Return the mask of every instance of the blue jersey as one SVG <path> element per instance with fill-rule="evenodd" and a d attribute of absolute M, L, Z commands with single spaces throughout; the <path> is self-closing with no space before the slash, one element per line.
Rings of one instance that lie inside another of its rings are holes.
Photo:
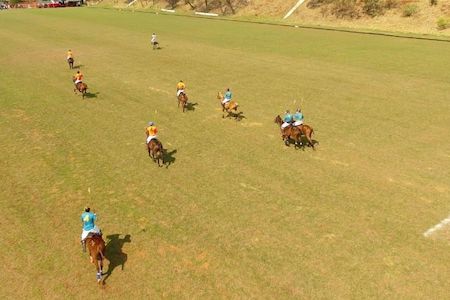
<path fill-rule="evenodd" d="M 296 112 L 298 113 L 295 113 L 293 117 L 294 121 L 302 121 L 303 119 L 304 118 L 302 113 L 300 112 Z"/>
<path fill-rule="evenodd" d="M 94 221 L 95 223 L 96 217 L 96 216 L 94 213 L 90 212 L 83 212 L 81 216 L 81 219 L 83 223 L 83 230 L 87 231 L 92 230 L 95 226 Z"/>
<path fill-rule="evenodd" d="M 232 95 L 231 91 L 227 91 L 224 96 L 225 99 L 230 100 L 232 99 Z"/>
<path fill-rule="evenodd" d="M 292 115 L 290 114 L 286 114 L 283 119 L 285 123 L 291 123 L 292 121 Z"/>

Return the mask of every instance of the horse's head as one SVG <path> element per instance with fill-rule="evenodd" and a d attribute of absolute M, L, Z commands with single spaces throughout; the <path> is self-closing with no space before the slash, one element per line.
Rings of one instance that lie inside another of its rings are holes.
<path fill-rule="evenodd" d="M 281 125 L 283 122 L 280 116 L 281 115 L 277 115 L 277 116 L 274 121 L 274 123 L 275 123 L 281 126 Z"/>
<path fill-rule="evenodd" d="M 220 92 L 218 92 L 217 96 L 217 100 L 218 99 L 222 101 L 224 98 L 222 93 Z"/>
<path fill-rule="evenodd" d="M 76 80 L 76 79 L 73 75 L 72 79 L 74 83 Z"/>

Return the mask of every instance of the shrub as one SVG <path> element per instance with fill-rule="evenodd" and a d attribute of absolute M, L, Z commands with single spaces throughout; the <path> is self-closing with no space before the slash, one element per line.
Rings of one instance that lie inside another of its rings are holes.
<path fill-rule="evenodd" d="M 437 24 L 437 28 L 440 30 L 444 30 L 448 28 L 450 28 L 450 19 L 447 19 L 442 17 L 438 19 Z"/>
<path fill-rule="evenodd" d="M 410 17 L 416 14 L 419 10 L 418 6 L 414 4 L 409 4 L 404 7 L 403 14 L 404 17 Z"/>
<path fill-rule="evenodd" d="M 385 0 L 384 3 L 384 8 L 387 9 L 392 9 L 398 7 L 398 0 Z"/>
<path fill-rule="evenodd" d="M 312 9 L 320 7 L 320 6 L 328 4 L 332 2 L 332 0 L 311 0 L 307 3 L 307 7 Z"/>
<path fill-rule="evenodd" d="M 363 6 L 362 8 L 364 13 L 372 17 L 383 14 L 383 4 L 381 0 L 363 0 Z"/>
<path fill-rule="evenodd" d="M 336 0 L 333 4 L 332 8 L 331 9 L 332 14 L 339 18 L 358 18 L 359 16 L 359 12 L 356 5 L 357 0 Z"/>
<path fill-rule="evenodd" d="M 177 5 L 179 1 L 180 0 L 168 0 L 168 5 L 169 3 L 170 8 L 174 9 Z"/>

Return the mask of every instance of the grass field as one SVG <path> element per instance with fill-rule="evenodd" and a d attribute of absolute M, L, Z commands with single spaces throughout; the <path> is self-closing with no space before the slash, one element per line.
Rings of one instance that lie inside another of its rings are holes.
<path fill-rule="evenodd" d="M 360 299 L 448 299 L 450 268 L 449 234 L 440 231 L 426 239 L 422 233 L 448 216 L 450 209 L 450 54 L 450 43 L 404 39 L 118 11 L 85 8 L 81 9 L 15 10 L 0 13 L 0 175 L 1 245 L 0 268 L 0 297 L 25 299 L 38 298 L 63 299 L 245 298 Z M 94 268 L 79 246 L 80 225 L 79 216 L 85 204 L 96 210 L 106 239 L 111 271 L 102 288 L 97 287 Z M 273 119 L 277 114 L 301 105 L 308 123 L 314 127 L 318 150 L 284 147 Z M 160 169 L 146 156 L 144 127 L 149 120 L 157 122 L 171 165 Z M 216 92 L 230 86 L 246 117 L 241 122 L 222 118 Z M 68 48 L 74 51 L 76 65 L 80 65 L 91 94 L 85 101 L 72 93 L 71 73 L 64 59 Z M 195 109 L 183 114 L 176 106 L 175 85 L 182 78 Z M 152 52 L 149 42 L 151 32 L 157 32 L 163 49 Z"/>

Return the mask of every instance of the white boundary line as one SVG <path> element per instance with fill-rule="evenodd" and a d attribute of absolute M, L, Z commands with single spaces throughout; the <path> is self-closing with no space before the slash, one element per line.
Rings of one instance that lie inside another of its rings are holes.
<path fill-rule="evenodd" d="M 166 12 L 175 13 L 175 10 L 165 9 L 161 9 L 161 11 Z"/>
<path fill-rule="evenodd" d="M 282 18 L 284 19 L 288 18 L 305 0 L 299 0 L 295 6 L 291 8 L 291 10 Z"/>
<path fill-rule="evenodd" d="M 219 16 L 218 14 L 214 13 L 209 13 L 199 12 L 195 12 L 196 15 L 212 16 L 217 16 L 215 17 Z"/>
<path fill-rule="evenodd" d="M 444 219 L 439 223 L 429 229 L 425 232 L 423 233 L 424 237 L 428 237 L 435 232 L 441 229 L 446 225 L 450 224 L 450 215 L 445 219 Z"/>
<path fill-rule="evenodd" d="M 134 0 L 128 4 L 127 7 L 128 7 L 135 3 L 137 0 Z"/>

